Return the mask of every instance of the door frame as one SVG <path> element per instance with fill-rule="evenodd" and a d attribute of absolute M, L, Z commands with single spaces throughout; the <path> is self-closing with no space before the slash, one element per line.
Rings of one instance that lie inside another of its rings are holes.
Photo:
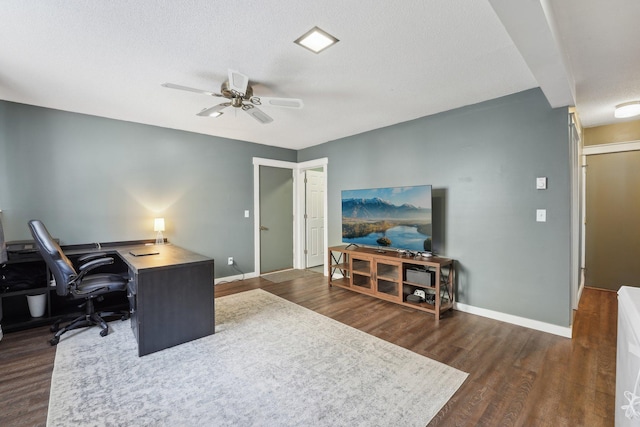
<path fill-rule="evenodd" d="M 307 169 L 321 169 L 325 175 L 324 210 L 324 252 L 327 253 L 328 231 L 327 184 L 328 171 L 327 173 L 328 157 L 298 163 L 278 160 L 253 157 L 254 175 L 254 272 L 255 276 L 260 276 L 260 203 L 259 199 L 260 181 L 260 166 L 275 167 L 293 170 L 293 241 L 293 269 L 303 269 L 306 265 L 304 250 L 305 244 L 305 223 L 304 219 L 305 205 L 305 195 L 304 174 Z M 324 262 L 324 274 L 327 275 L 328 267 Z"/>
<path fill-rule="evenodd" d="M 580 243 L 584 241 L 584 223 L 580 226 L 581 215 L 584 211 L 584 195 L 583 191 L 584 181 L 583 173 L 585 169 L 581 167 L 582 130 L 580 126 L 575 113 L 571 112 L 569 116 L 570 187 L 570 195 L 571 199 L 570 210 L 570 306 L 571 310 L 577 310 L 581 294 L 584 287 L 584 245 Z M 573 324 L 573 316 L 571 316 L 570 324 Z"/>

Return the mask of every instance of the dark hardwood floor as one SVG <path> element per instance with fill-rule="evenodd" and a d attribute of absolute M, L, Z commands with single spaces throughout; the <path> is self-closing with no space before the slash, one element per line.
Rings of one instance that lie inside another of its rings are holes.
<path fill-rule="evenodd" d="M 436 326 L 431 315 L 338 288 L 329 288 L 323 276 L 307 278 L 276 284 L 261 278 L 216 285 L 216 297 L 261 288 L 329 317 L 396 344 L 469 373 L 469 378 L 428 426 L 614 426 L 614 412 L 617 299 L 614 292 L 585 288 L 574 323 L 572 340 L 456 311 L 448 312 Z M 55 351 L 46 341 L 51 337 L 47 327 L 6 334 L 0 344 L 0 426 L 44 426 L 46 422 L 48 398 Z"/>

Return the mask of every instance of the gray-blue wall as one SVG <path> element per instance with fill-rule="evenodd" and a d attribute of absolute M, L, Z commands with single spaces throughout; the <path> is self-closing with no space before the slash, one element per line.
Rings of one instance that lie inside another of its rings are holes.
<path fill-rule="evenodd" d="M 31 239 L 26 221 L 40 218 L 63 244 L 70 244 L 155 238 L 153 217 L 165 217 L 166 226 L 165 237 L 176 244 L 216 259 L 215 277 L 224 277 L 239 274 L 223 262 L 231 255 L 243 272 L 254 272 L 253 233 L 253 216 L 244 219 L 244 209 L 253 213 L 253 156 L 295 162 L 297 152 L 257 144 L 25 105 L 0 101 L 0 203 L 7 240 Z"/>
<path fill-rule="evenodd" d="M 569 147 L 567 108 L 551 109 L 540 90 L 536 89 L 331 142 L 297 152 L 249 143 L 0 101 L 0 202 L 7 239 L 29 239 L 26 223 L 31 218 L 41 218 L 64 243 L 154 238 L 152 218 L 164 215 L 168 227 L 164 235 L 174 243 L 217 259 L 216 278 L 238 273 L 223 264 L 230 255 L 244 272 L 253 272 L 253 218 L 243 218 L 245 208 L 253 212 L 253 156 L 299 162 L 328 156 L 329 245 L 340 244 L 340 190 L 347 189 L 420 184 L 434 185 L 434 243 L 440 253 L 458 260 L 458 300 L 465 304 L 568 327 L 571 318 L 569 272 L 570 226 Z M 535 190 L 535 177 L 548 176 L 548 190 Z M 547 223 L 535 223 L 535 209 L 547 209 Z"/>
<path fill-rule="evenodd" d="M 341 244 L 341 218 L 340 191 L 346 189 L 431 184 L 434 189 L 434 244 L 439 252 L 458 261 L 458 301 L 469 305 L 563 326 L 570 326 L 570 206 L 568 108 L 551 109 L 539 88 L 528 91 L 330 142 L 297 152 L 300 162 L 322 157 L 328 157 L 328 217 L 329 245 Z M 536 177 L 548 177 L 548 190 L 536 190 Z M 547 223 L 536 223 L 536 209 L 547 209 Z"/>

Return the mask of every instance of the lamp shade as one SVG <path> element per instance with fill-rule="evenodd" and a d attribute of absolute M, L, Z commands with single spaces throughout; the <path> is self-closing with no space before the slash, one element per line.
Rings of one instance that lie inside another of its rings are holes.
<path fill-rule="evenodd" d="M 165 225 L 164 218 L 155 218 L 154 221 L 154 231 L 161 231 L 159 232 L 165 231 Z"/>

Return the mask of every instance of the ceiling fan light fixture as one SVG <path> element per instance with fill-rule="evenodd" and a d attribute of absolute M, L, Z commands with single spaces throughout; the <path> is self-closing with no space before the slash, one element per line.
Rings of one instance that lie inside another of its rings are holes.
<path fill-rule="evenodd" d="M 203 109 L 202 111 L 197 114 L 198 116 L 207 117 L 218 117 L 223 114 L 222 110 L 227 107 L 231 105 L 230 103 L 222 103 L 224 104 L 219 104 L 212 107 Z"/>
<path fill-rule="evenodd" d="M 640 115 L 640 101 L 633 101 L 624 103 L 616 105 L 615 110 L 614 116 L 617 118 L 626 118 L 635 116 Z"/>
<path fill-rule="evenodd" d="M 335 37 L 316 26 L 293 42 L 317 54 L 329 47 L 338 42 L 339 40 Z"/>

